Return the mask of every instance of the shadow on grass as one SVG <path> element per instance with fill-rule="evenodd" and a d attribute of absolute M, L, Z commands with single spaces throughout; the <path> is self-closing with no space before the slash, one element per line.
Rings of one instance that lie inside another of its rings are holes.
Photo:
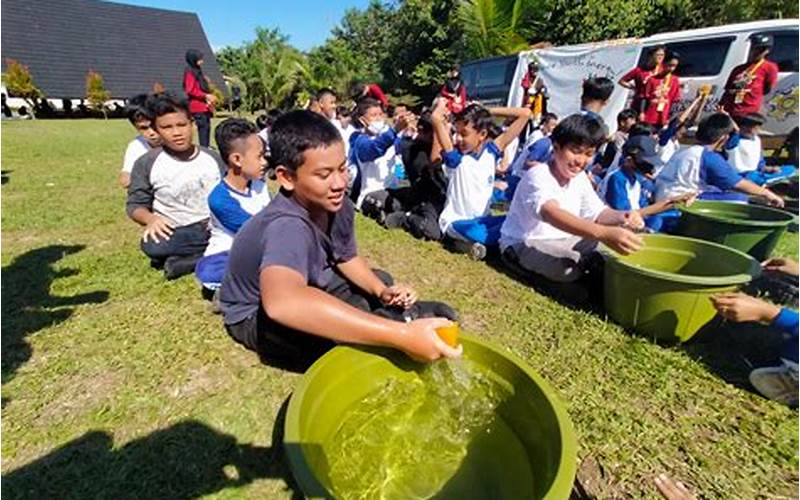
<path fill-rule="evenodd" d="M 55 270 L 52 265 L 65 256 L 76 253 L 84 249 L 84 245 L 51 245 L 27 252 L 17 257 L 8 265 L 2 268 L 2 380 L 4 384 L 14 377 L 17 369 L 31 357 L 31 348 L 26 339 L 28 335 L 64 321 L 70 317 L 74 310 L 71 306 L 104 302 L 109 296 L 108 291 L 95 291 L 67 297 L 52 296 L 50 292 L 51 285 L 57 279 L 75 275 L 80 272 L 75 269 Z"/>
<path fill-rule="evenodd" d="M 12 170 L 0 170 L 0 184 L 4 185 L 8 183 L 10 180 L 9 174 L 14 171 Z"/>
<path fill-rule="evenodd" d="M 4 498 L 23 499 L 58 498 L 112 498 L 116 500 L 149 498 L 190 499 L 218 492 L 227 488 L 241 487 L 263 478 L 283 479 L 293 498 L 303 498 L 291 475 L 282 445 L 287 399 L 279 410 L 273 430 L 271 447 L 264 447 L 238 442 L 234 436 L 226 434 L 195 420 L 187 420 L 135 440 L 117 449 L 113 448 L 113 436 L 107 432 L 91 431 L 57 449 L 45 456 L 4 475 L 2 479 L 2 494 Z"/>
<path fill-rule="evenodd" d="M 780 364 L 779 358 L 783 341 L 783 335 L 774 329 L 756 323 L 732 323 L 717 316 L 702 329 L 688 342 L 682 345 L 682 349 L 693 358 L 704 365 L 711 371 L 727 382 L 742 389 L 755 392 L 749 381 L 749 373 L 755 368 L 766 366 L 775 366 Z"/>
<path fill-rule="evenodd" d="M 602 274 L 592 274 L 593 278 L 586 278 L 574 283 L 558 283 L 552 282 L 541 276 L 532 273 L 510 268 L 501 258 L 497 252 L 493 251 L 488 254 L 484 261 L 487 266 L 511 279 L 531 288 L 539 294 L 547 297 L 561 305 L 572 309 L 576 309 L 597 314 L 603 314 L 602 295 Z"/>

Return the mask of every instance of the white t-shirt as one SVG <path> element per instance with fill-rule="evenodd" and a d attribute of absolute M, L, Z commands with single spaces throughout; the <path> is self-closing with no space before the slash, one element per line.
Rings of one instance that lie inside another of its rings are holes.
<path fill-rule="evenodd" d="M 269 204 L 270 195 L 265 182 L 257 180 L 251 182 L 247 192 L 243 193 L 235 190 L 223 180 L 212 190 L 208 197 L 208 203 L 210 211 L 210 239 L 204 254 L 206 256 L 215 254 L 230 250 L 236 233 L 247 220 Z"/>
<path fill-rule="evenodd" d="M 450 225 L 456 221 L 474 219 L 488 214 L 490 207 L 494 184 L 494 177 L 497 160 L 501 158 L 502 154 L 494 141 L 489 141 L 479 153 L 463 154 L 456 149 L 443 154 L 443 163 L 447 167 L 449 175 L 446 204 L 439 218 L 439 225 L 442 232 L 446 232 Z"/>
<path fill-rule="evenodd" d="M 122 172 L 131 173 L 135 161 L 143 155 L 152 149 L 152 148 L 144 137 L 139 135 L 129 143 L 126 149 L 123 162 Z"/>
<path fill-rule="evenodd" d="M 523 242 L 527 243 L 538 240 L 546 240 L 567 238 L 573 235 L 559 229 L 541 219 L 541 209 L 547 201 L 555 200 L 560 208 L 576 216 L 593 221 L 607 208 L 594 190 L 587 175 L 582 173 L 573 178 L 565 185 L 561 186 L 551 172 L 551 167 L 546 164 L 538 164 L 533 166 L 524 173 L 513 198 L 505 221 L 501 229 L 500 245 L 502 249 Z"/>
<path fill-rule="evenodd" d="M 726 150 L 728 158 L 728 163 L 736 169 L 740 174 L 757 170 L 762 156 L 762 146 L 760 137 L 756 135 L 751 138 L 741 137 L 736 147 Z"/>
<path fill-rule="evenodd" d="M 524 147 L 526 148 L 530 146 L 540 139 L 544 137 L 544 133 L 540 129 L 536 128 L 527 138 Z"/>

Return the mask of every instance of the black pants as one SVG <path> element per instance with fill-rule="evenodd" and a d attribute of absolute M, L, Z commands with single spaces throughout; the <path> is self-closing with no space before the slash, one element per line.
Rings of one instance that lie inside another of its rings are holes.
<path fill-rule="evenodd" d="M 278 365 L 284 368 L 303 371 L 320 356 L 335 346 L 335 342 L 325 338 L 309 334 L 284 326 L 268 317 L 261 306 L 259 312 L 238 323 L 224 326 L 228 333 L 234 340 L 248 349 L 256 352 L 265 364 Z M 333 278 L 324 291 L 350 305 L 366 312 L 378 312 L 383 307 L 377 299 L 354 285 L 338 274 L 334 274 Z M 393 284 L 393 278 L 385 271 L 374 270 L 377 276 L 388 286 Z"/>
<path fill-rule="evenodd" d="M 210 141 L 211 113 L 206 112 L 204 113 L 194 113 L 193 116 L 197 127 L 199 144 L 204 147 L 209 147 Z"/>
<path fill-rule="evenodd" d="M 228 334 L 236 341 L 248 349 L 256 352 L 265 364 L 300 372 L 304 371 L 318 358 L 337 344 L 328 339 L 298 331 L 280 324 L 269 318 L 260 306 L 258 312 L 242 321 L 232 325 L 225 325 Z M 404 321 L 405 316 L 414 319 L 425 317 L 443 317 L 457 321 L 457 314 L 449 305 L 437 302 L 419 302 L 407 311 L 393 307 L 386 307 L 375 297 L 363 291 L 338 274 L 336 274 L 324 291 L 356 308 L 396 321 Z M 388 286 L 393 284 L 393 278 L 385 271 L 373 270 L 381 281 Z"/>
<path fill-rule="evenodd" d="M 146 242 L 142 241 L 141 246 L 142 251 L 151 259 L 151 264 L 156 268 L 163 268 L 169 260 L 177 257 L 186 262 L 186 267 L 190 267 L 187 261 L 193 259 L 195 263 L 202 255 L 208 243 L 209 234 L 206 220 L 186 226 L 175 228 L 169 240 L 161 238 L 158 244 L 151 239 Z"/>
<path fill-rule="evenodd" d="M 406 216 L 402 227 L 416 238 L 428 240 L 438 241 L 442 239 L 442 234 L 439 225 L 439 218 L 440 212 L 432 203 L 424 202 L 414 208 L 409 215 Z"/>

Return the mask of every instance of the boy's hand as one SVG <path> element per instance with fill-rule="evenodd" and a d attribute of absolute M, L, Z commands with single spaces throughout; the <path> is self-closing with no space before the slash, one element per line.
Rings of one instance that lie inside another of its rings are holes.
<path fill-rule="evenodd" d="M 639 212 L 634 210 L 634 211 L 625 212 L 623 216 L 623 227 L 629 228 L 633 230 L 640 230 L 644 228 L 645 224 L 644 220 Z"/>
<path fill-rule="evenodd" d="M 727 293 L 715 295 L 710 297 L 711 302 L 720 315 L 729 320 L 735 322 L 759 322 L 768 324 L 781 312 L 779 307 L 743 293 Z"/>
<path fill-rule="evenodd" d="M 415 290 L 406 285 L 399 284 L 384 288 L 380 294 L 379 299 L 384 305 L 391 306 L 398 306 L 408 310 L 417 301 L 418 296 Z"/>
<path fill-rule="evenodd" d="M 432 118 L 442 119 L 446 116 L 447 108 L 447 103 L 446 99 L 442 98 L 437 98 L 432 111 Z"/>
<path fill-rule="evenodd" d="M 772 273 L 778 273 L 797 277 L 800 272 L 798 268 L 798 264 L 795 260 L 780 258 L 774 258 L 766 261 L 762 264 L 762 268 L 766 271 Z"/>
<path fill-rule="evenodd" d="M 459 357 L 463 351 L 462 345 L 455 348 L 448 346 L 436 333 L 437 328 L 450 326 L 452 321 L 442 318 L 425 318 L 406 323 L 403 331 L 401 343 L 397 347 L 413 359 L 423 362 L 432 362 L 442 357 L 453 358 Z"/>
<path fill-rule="evenodd" d="M 402 112 L 395 116 L 394 121 L 394 128 L 397 133 L 401 132 L 408 127 L 411 121 L 412 117 L 411 113 L 407 112 Z"/>
<path fill-rule="evenodd" d="M 643 246 L 643 242 L 641 238 L 629 230 L 621 227 L 604 227 L 599 240 L 614 250 L 624 255 L 628 255 L 637 251 Z"/>
<path fill-rule="evenodd" d="M 784 200 L 770 190 L 766 188 L 764 188 L 762 193 L 765 198 L 770 206 L 774 206 L 779 208 L 783 208 L 785 204 Z"/>
<path fill-rule="evenodd" d="M 174 228 L 171 224 L 167 222 L 163 219 L 156 215 L 154 215 L 150 221 L 145 227 L 142 237 L 143 242 L 147 242 L 149 238 L 155 243 L 160 243 L 159 237 L 167 241 L 169 240 Z"/>

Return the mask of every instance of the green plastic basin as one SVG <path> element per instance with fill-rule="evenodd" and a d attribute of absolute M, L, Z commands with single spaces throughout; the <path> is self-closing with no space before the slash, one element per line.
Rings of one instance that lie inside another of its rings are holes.
<path fill-rule="evenodd" d="M 488 368 L 491 375 L 513 389 L 496 408 L 492 428 L 471 438 L 465 457 L 453 475 L 442 479 L 443 486 L 433 498 L 483 498 L 510 499 L 529 498 L 568 499 L 576 474 L 577 445 L 567 412 L 551 387 L 519 358 L 480 340 L 465 335 L 459 339 L 464 347 L 464 358 Z M 328 450 L 345 414 L 389 378 L 415 377 L 422 366 L 396 351 L 338 346 L 323 356 L 306 372 L 291 398 L 286 417 L 284 442 L 292 472 L 304 494 L 312 498 L 328 498 L 333 496 L 328 470 Z M 492 432 L 496 424 L 504 426 L 506 437 L 511 436 L 519 450 L 514 456 L 528 458 L 524 460 L 510 459 L 511 454 L 502 441 L 493 441 L 503 432 Z"/>
<path fill-rule="evenodd" d="M 791 224 L 796 222 L 797 218 L 793 214 L 767 207 L 719 201 L 698 201 L 687 207 L 680 207 L 681 216 L 677 231 L 680 235 L 697 238 L 722 244 L 746 252 L 762 262 L 770 256 L 781 236 Z"/>
<path fill-rule="evenodd" d="M 712 294 L 734 291 L 760 274 L 760 265 L 754 258 L 740 251 L 718 244 L 691 238 L 657 234 L 643 235 L 644 247 L 634 254 L 623 256 L 605 248 L 606 262 L 604 273 L 604 296 L 606 310 L 612 319 L 624 327 L 658 340 L 671 342 L 688 340 L 717 314 L 709 299 Z"/>

